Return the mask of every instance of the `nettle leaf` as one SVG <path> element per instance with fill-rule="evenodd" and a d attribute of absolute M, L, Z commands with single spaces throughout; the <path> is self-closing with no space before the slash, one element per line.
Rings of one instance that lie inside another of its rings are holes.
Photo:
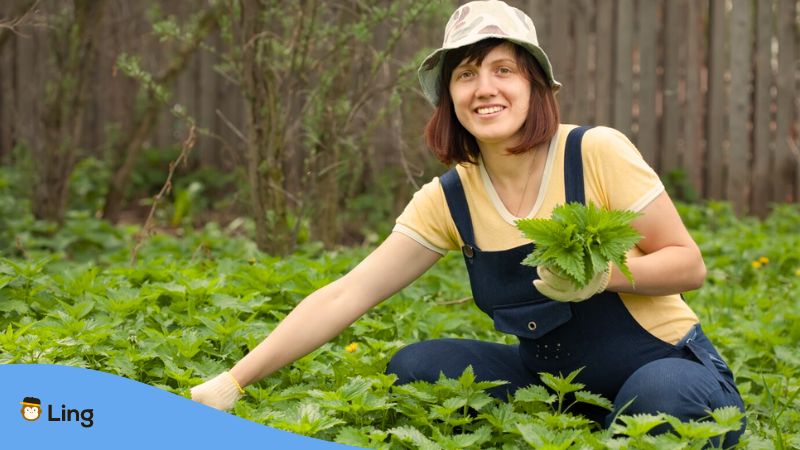
<path fill-rule="evenodd" d="M 453 435 L 449 435 L 445 434 L 437 437 L 437 443 L 448 449 L 461 449 L 480 448 L 482 443 L 483 444 L 487 442 L 491 439 L 491 429 L 487 426 L 483 426 L 471 433 L 465 433 Z"/>
<path fill-rule="evenodd" d="M 472 392 L 467 398 L 467 406 L 472 409 L 476 411 L 480 411 L 486 406 L 493 403 L 493 398 L 487 394 L 483 392 Z"/>
<path fill-rule="evenodd" d="M 565 431 L 555 432 L 538 423 L 526 423 L 524 424 L 518 424 L 517 428 L 521 434 L 522 438 L 531 446 L 537 449 L 560 450 L 567 450 L 574 442 L 576 437 L 574 431 Z"/>
<path fill-rule="evenodd" d="M 382 443 L 388 435 L 388 433 L 366 427 L 357 428 L 349 426 L 339 429 L 334 441 L 341 444 L 364 448 L 374 448 L 378 443 Z"/>
<path fill-rule="evenodd" d="M 506 403 L 502 403 L 482 412 L 478 415 L 478 419 L 484 420 L 495 428 L 504 432 L 511 432 L 511 429 L 515 427 L 517 423 L 521 422 L 522 414 L 515 412 L 512 404 Z"/>
<path fill-rule="evenodd" d="M 371 387 L 371 381 L 359 376 L 352 379 L 347 383 L 339 388 L 337 391 L 344 400 L 350 401 L 368 392 Z"/>
<path fill-rule="evenodd" d="M 30 308 L 28 304 L 20 300 L 12 299 L 0 299 L 0 312 L 6 313 L 15 312 L 21 315 L 25 314 L 29 312 Z"/>
<path fill-rule="evenodd" d="M 557 397 L 549 392 L 546 388 L 540 385 L 532 385 L 519 389 L 514 393 L 514 402 L 531 403 L 543 403 L 549 405 L 556 401 Z"/>
<path fill-rule="evenodd" d="M 541 381 L 559 395 L 563 395 L 583 389 L 585 385 L 581 383 L 573 383 L 574 380 L 583 368 L 581 368 L 572 372 L 566 376 L 558 376 L 544 372 L 539 373 Z"/>
<path fill-rule="evenodd" d="M 682 440 L 676 435 L 669 433 L 664 433 L 656 436 L 644 436 L 639 440 L 644 444 L 641 448 L 656 450 L 678 450 L 697 449 L 706 448 L 702 443 L 696 443 L 693 445 Z M 629 446 L 625 448 L 632 448 Z"/>
<path fill-rule="evenodd" d="M 709 412 L 709 414 L 717 424 L 723 427 L 729 427 L 729 431 L 735 431 L 742 427 L 741 419 L 746 415 L 736 406 L 727 406 L 725 407 L 721 407 Z"/>
<path fill-rule="evenodd" d="M 421 450 L 440 450 L 442 447 L 425 436 L 422 432 L 415 428 L 410 426 L 401 426 L 389 430 L 390 434 L 399 441 L 403 443 L 409 443 L 417 446 Z"/>
<path fill-rule="evenodd" d="M 14 278 L 14 277 L 6 275 L 1 275 L 0 273 L 0 289 L 2 289 L 11 282 Z"/>
<path fill-rule="evenodd" d="M 647 414 L 637 414 L 635 415 L 625 415 L 619 416 L 617 420 L 624 423 L 615 422 L 611 428 L 614 434 L 626 435 L 634 438 L 646 435 L 653 428 L 666 422 L 666 419 L 660 414 L 655 415 Z"/>
<path fill-rule="evenodd" d="M 609 411 L 613 409 L 613 403 L 600 395 L 596 394 L 586 391 L 578 391 L 574 394 L 577 402 L 579 402 L 596 406 L 601 407 Z"/>
<path fill-rule="evenodd" d="M 722 434 L 728 432 L 730 427 L 723 426 L 715 422 L 705 421 L 694 421 L 682 422 L 678 419 L 672 416 L 666 416 L 666 419 L 670 424 L 675 432 L 685 439 L 692 439 L 705 440 Z"/>
<path fill-rule="evenodd" d="M 321 410 L 319 405 L 312 403 L 302 403 L 287 410 L 275 412 L 276 420 L 270 425 L 296 433 L 306 435 L 313 435 L 327 429 L 345 423 L 342 420 L 328 416 Z"/>
<path fill-rule="evenodd" d="M 578 288 L 582 288 L 596 274 L 606 269 L 609 262 L 616 264 L 629 280 L 633 282 L 631 274 L 626 264 L 626 252 L 638 242 L 641 236 L 630 224 L 639 214 L 631 211 L 607 210 L 598 207 L 591 203 L 584 205 L 577 203 L 570 203 L 554 208 L 550 219 L 524 219 L 517 221 L 516 225 L 526 238 L 531 239 L 536 245 L 534 251 L 523 260 L 522 264 L 533 266 L 544 265 L 569 278 Z"/>
<path fill-rule="evenodd" d="M 536 414 L 536 417 L 549 427 L 557 429 L 571 429 L 586 428 L 592 421 L 583 416 L 579 416 L 568 413 L 556 413 L 549 411 L 544 411 Z"/>
<path fill-rule="evenodd" d="M 453 412 L 457 411 L 467 405 L 467 399 L 463 398 L 455 397 L 446 399 L 439 408 L 443 411 L 445 416 Z"/>
<path fill-rule="evenodd" d="M 429 383 L 419 381 L 400 385 L 396 385 L 391 387 L 393 393 L 397 394 L 400 397 L 412 398 L 427 403 L 432 403 L 436 402 L 437 398 L 432 392 L 434 386 Z"/>

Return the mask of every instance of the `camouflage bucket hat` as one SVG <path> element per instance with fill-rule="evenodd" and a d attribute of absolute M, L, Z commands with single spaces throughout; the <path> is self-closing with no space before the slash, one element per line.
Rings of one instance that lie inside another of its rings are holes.
<path fill-rule="evenodd" d="M 474 1 L 460 6 L 451 16 L 446 26 L 442 47 L 431 54 L 425 59 L 418 70 L 418 75 L 424 95 L 433 106 L 437 106 L 439 98 L 439 83 L 445 54 L 449 50 L 466 46 L 488 38 L 501 38 L 522 46 L 532 54 L 544 71 L 552 88 L 557 91 L 562 85 L 554 79 L 552 68 L 547 56 L 539 46 L 533 21 L 525 13 L 498 0 Z"/>

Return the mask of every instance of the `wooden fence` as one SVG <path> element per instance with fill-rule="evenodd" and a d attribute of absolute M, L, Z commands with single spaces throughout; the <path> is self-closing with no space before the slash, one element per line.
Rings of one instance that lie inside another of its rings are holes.
<path fill-rule="evenodd" d="M 626 133 L 664 178 L 674 180 L 683 175 L 685 188 L 707 198 L 730 200 L 739 212 L 766 213 L 769 202 L 797 202 L 800 197 L 800 153 L 798 149 L 798 81 L 800 70 L 798 59 L 798 2 L 794 0 L 523 0 L 509 2 L 533 16 L 541 44 L 550 57 L 557 77 L 565 86 L 559 95 L 563 122 L 610 125 Z M 142 2 L 113 1 L 109 12 L 98 62 L 83 146 L 101 156 L 112 126 L 126 127 L 126 107 L 132 103 L 133 82 L 114 72 L 114 62 L 121 51 L 142 55 L 146 64 L 164 55 L 164 45 L 151 38 Z M 31 28 L 0 48 L 0 162 L 16 144 L 37 137 L 37 101 L 44 94 L 49 43 L 45 30 Z M 235 141 L 226 120 L 240 127 L 243 121 L 240 92 L 213 70 L 219 59 L 211 52 L 198 52 L 173 87 L 175 102 L 183 104 L 204 128 Z M 153 147 L 175 145 L 181 138 L 180 124 L 165 113 L 149 142 Z M 445 16 L 436 27 L 423 24 L 404 56 L 410 58 L 422 46 L 439 47 Z M 202 163 L 223 167 L 229 162 L 222 147 L 206 136 L 198 142 L 198 154 Z M 415 128 L 397 133 L 403 136 L 419 136 L 420 119 L 430 112 L 421 100 L 402 125 Z M 164 2 L 178 17 L 191 9 L 193 2 Z M 4 1 L 0 9 L 0 19 L 11 17 L 14 1 Z M 220 44 L 219 36 L 211 36 L 208 45 Z M 409 142 L 380 145 L 410 146 Z"/>
<path fill-rule="evenodd" d="M 558 77 L 565 87 L 560 104 L 566 121 L 610 125 L 628 134 L 648 161 L 665 177 L 679 170 L 693 189 L 704 197 L 730 200 L 738 210 L 764 214 L 770 202 L 797 202 L 800 197 L 800 154 L 797 147 L 798 117 L 798 6 L 796 0 L 580 0 L 562 1 L 532 0 L 516 4 L 526 8 L 537 24 L 540 40 L 551 59 Z"/>

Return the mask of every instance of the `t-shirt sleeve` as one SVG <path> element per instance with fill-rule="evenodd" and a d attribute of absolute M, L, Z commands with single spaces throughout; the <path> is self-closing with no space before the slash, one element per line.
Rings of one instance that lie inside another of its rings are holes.
<path fill-rule="evenodd" d="M 404 234 L 429 249 L 443 255 L 449 250 L 459 249 L 456 229 L 447 206 L 445 197 L 438 178 L 434 178 L 431 182 L 427 183 L 418 190 L 396 221 L 393 231 Z"/>
<path fill-rule="evenodd" d="M 606 127 L 595 127 L 585 134 L 583 142 L 583 157 L 587 198 L 596 198 L 608 209 L 640 211 L 664 191 L 664 186 L 657 174 L 645 161 L 638 150 L 624 134 L 614 129 Z"/>

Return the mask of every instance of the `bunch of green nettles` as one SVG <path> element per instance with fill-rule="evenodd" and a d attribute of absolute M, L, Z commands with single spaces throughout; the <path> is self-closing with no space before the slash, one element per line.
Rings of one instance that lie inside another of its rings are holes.
<path fill-rule="evenodd" d="M 609 261 L 613 262 L 629 280 L 633 282 L 631 273 L 626 263 L 626 252 L 640 240 L 641 236 L 630 224 L 639 214 L 633 211 L 609 210 L 598 207 L 593 204 L 568 203 L 555 208 L 550 219 L 524 219 L 517 221 L 516 225 L 523 233 L 525 237 L 535 242 L 535 250 L 523 260 L 522 264 L 533 266 L 543 265 L 568 278 L 579 288 L 583 287 L 598 273 L 607 269 Z"/>

